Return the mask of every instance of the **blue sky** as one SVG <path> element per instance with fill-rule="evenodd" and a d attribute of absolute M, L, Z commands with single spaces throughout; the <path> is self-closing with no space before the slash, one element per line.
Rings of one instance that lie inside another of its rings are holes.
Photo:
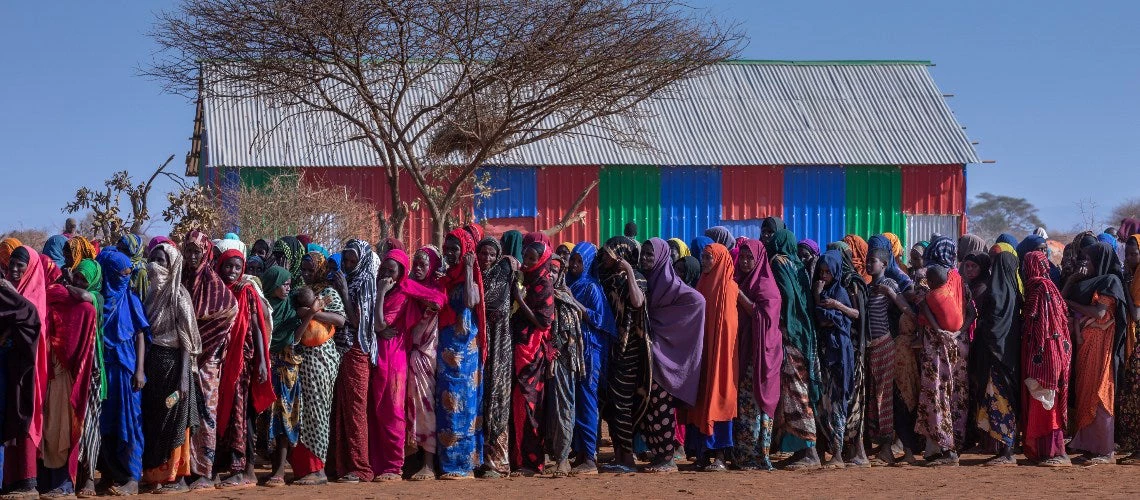
<path fill-rule="evenodd" d="M 1037 205 L 1048 226 L 1067 230 L 1081 220 L 1075 205 L 1082 200 L 1097 202 L 1102 219 L 1120 201 L 1136 196 L 1140 178 L 1140 37 L 1135 34 L 1140 2 L 1116 1 L 1091 2 L 962 0 L 954 3 L 904 1 L 787 1 L 693 0 L 693 4 L 742 23 L 751 40 L 741 57 L 753 59 L 921 59 L 935 62 L 934 76 L 944 93 L 956 95 L 948 102 L 984 157 L 998 163 L 970 167 L 967 186 L 972 195 L 985 191 L 1024 197 Z M 0 149 L 6 210 L 0 212 L 0 228 L 56 226 L 64 217 L 59 210 L 81 185 L 95 185 L 119 169 L 145 174 L 172 153 L 178 172 L 189 143 L 194 107 L 185 97 L 163 94 L 159 83 L 137 75 L 156 48 L 146 35 L 155 11 L 175 4 L 174 0 L 3 2 L 0 6 L 0 45 L 6 68 L 0 82 Z M 157 215 L 172 184 L 164 180 L 157 186 L 151 202 Z"/>

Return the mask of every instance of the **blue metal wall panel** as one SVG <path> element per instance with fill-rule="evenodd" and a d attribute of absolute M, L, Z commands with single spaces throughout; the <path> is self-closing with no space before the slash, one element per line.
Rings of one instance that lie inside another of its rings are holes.
<path fill-rule="evenodd" d="M 475 217 L 480 220 L 503 218 L 533 217 L 537 215 L 536 170 L 532 167 L 484 167 L 476 170 L 476 176 L 480 177 L 485 174 L 491 174 L 486 189 L 492 192 L 489 197 L 482 197 L 476 190 Z"/>
<path fill-rule="evenodd" d="M 843 168 L 831 166 L 788 166 L 784 172 L 784 216 L 787 226 L 799 239 L 812 238 L 822 247 L 831 242 L 841 240 L 845 234 L 845 173 Z"/>
<path fill-rule="evenodd" d="M 728 228 L 731 233 L 734 237 L 745 237 L 758 240 L 761 235 L 762 219 L 754 219 L 750 220 L 722 220 L 718 225 Z"/>
<path fill-rule="evenodd" d="M 679 166 L 675 167 L 661 167 L 660 175 L 661 234 L 665 237 L 677 237 L 687 242 L 696 236 L 703 235 L 705 230 L 720 223 L 722 207 L 721 187 L 721 173 L 719 167 L 690 166 Z"/>
<path fill-rule="evenodd" d="M 240 229 L 237 226 L 239 219 L 239 197 L 241 186 L 241 180 L 239 170 L 235 168 L 227 168 L 220 176 L 219 185 L 223 211 L 227 214 L 229 221 L 233 221 L 233 227 L 228 228 L 232 232 L 239 233 Z"/>

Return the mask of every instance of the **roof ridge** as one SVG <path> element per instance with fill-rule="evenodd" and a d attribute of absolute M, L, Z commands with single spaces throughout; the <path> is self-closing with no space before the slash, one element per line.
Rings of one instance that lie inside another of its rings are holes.
<path fill-rule="evenodd" d="M 875 66 L 898 65 L 910 65 L 933 66 L 932 62 L 928 60 L 776 60 L 754 59 L 735 59 L 722 61 L 720 64 L 740 65 L 777 65 L 800 66 Z"/>

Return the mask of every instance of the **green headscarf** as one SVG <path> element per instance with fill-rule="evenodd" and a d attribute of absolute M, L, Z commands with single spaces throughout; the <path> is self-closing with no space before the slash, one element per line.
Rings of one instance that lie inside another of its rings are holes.
<path fill-rule="evenodd" d="M 99 372 L 100 381 L 99 390 L 99 400 L 105 400 L 107 396 L 107 385 L 103 351 L 103 333 L 104 319 L 103 310 L 104 298 L 101 292 L 103 283 L 101 266 L 92 259 L 83 259 L 76 267 L 74 272 L 83 276 L 87 283 L 86 291 L 94 296 L 94 307 L 97 312 L 96 317 L 97 328 L 96 345 L 96 368 Z"/>
<path fill-rule="evenodd" d="M 810 281 L 806 269 L 797 254 L 797 238 L 791 231 L 786 229 L 778 229 L 767 243 L 767 250 L 770 255 L 772 272 L 782 297 L 781 316 L 783 322 L 784 344 L 793 346 L 803 354 L 809 373 L 809 396 L 813 408 L 818 410 L 821 393 L 821 381 L 816 358 L 817 343 L 811 313 L 812 305 L 809 299 Z"/>
<path fill-rule="evenodd" d="M 261 279 L 268 302 L 273 309 L 272 315 L 273 325 L 270 347 L 271 352 L 280 352 L 284 349 L 294 344 L 295 332 L 300 322 L 289 296 L 282 299 L 275 296 L 274 292 L 286 283 L 291 281 L 291 275 L 290 271 L 282 267 L 275 265 L 269 268 L 262 274 Z"/>
<path fill-rule="evenodd" d="M 511 230 L 504 233 L 501 240 L 502 248 L 502 254 L 508 256 L 512 256 L 521 263 L 523 259 L 523 237 L 522 233 L 516 230 Z"/>

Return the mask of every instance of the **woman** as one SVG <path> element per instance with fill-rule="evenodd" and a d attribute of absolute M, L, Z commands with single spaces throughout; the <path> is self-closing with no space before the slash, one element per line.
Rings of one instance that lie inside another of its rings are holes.
<path fill-rule="evenodd" d="M 249 253 L 251 257 L 255 256 L 259 258 L 264 262 L 267 262 L 272 256 L 272 250 L 270 245 L 265 239 L 257 239 L 250 248 Z"/>
<path fill-rule="evenodd" d="M 644 276 L 634 268 L 639 259 L 639 248 L 636 242 L 625 236 L 616 236 L 607 241 L 592 272 L 596 275 L 612 309 L 616 324 L 616 334 L 609 360 L 606 417 L 615 455 L 614 462 L 603 467 L 602 472 L 628 473 L 635 472 L 633 449 L 634 432 L 639 429 L 647 411 L 649 400 L 639 395 L 648 392 L 650 383 L 648 325 L 646 310 L 647 285 Z"/>
<path fill-rule="evenodd" d="M 448 266 L 447 273 L 440 279 L 440 284 L 446 291 L 448 301 L 439 316 L 438 359 L 435 397 L 437 425 L 437 452 L 441 474 L 439 479 L 450 480 L 471 479 L 479 460 L 477 421 L 481 413 L 482 385 L 478 374 L 482 368 L 487 346 L 482 279 L 475 262 L 476 244 L 470 233 L 462 229 L 454 229 L 445 239 L 443 257 Z"/>
<path fill-rule="evenodd" d="M 304 285 L 300 270 L 301 263 L 302 259 L 305 254 L 305 246 L 296 237 L 290 236 L 280 238 L 273 243 L 271 256 L 275 264 L 281 266 L 290 272 L 292 285 L 299 288 Z"/>
<path fill-rule="evenodd" d="M 79 438 L 79 469 L 77 473 L 75 487 L 79 489 L 78 494 L 87 497 L 96 495 L 94 482 L 102 438 L 100 431 L 100 423 L 103 401 L 106 395 L 106 378 L 103 339 L 103 324 L 104 320 L 102 312 L 105 301 L 102 294 L 103 282 L 101 266 L 93 259 L 84 259 L 71 274 L 74 285 L 85 289 L 94 299 L 96 330 L 94 339 L 93 364 L 90 376 L 90 386 L 84 414 L 81 418 L 83 424 Z"/>
<path fill-rule="evenodd" d="M 851 307 L 857 314 L 848 317 L 852 320 L 851 334 L 854 356 L 853 383 L 848 404 L 848 415 L 844 448 L 847 452 L 846 461 L 850 466 L 861 467 L 871 466 L 867 457 L 864 436 L 867 404 L 866 397 L 869 378 L 867 356 L 870 339 L 868 309 L 869 285 L 855 269 L 851 248 L 843 241 L 828 245 L 828 250 L 838 251 L 842 259 L 841 274 L 837 278 L 850 297 Z M 867 264 L 868 257 L 864 262 L 864 272 L 870 275 Z"/>
<path fill-rule="evenodd" d="M 797 245 L 797 255 L 804 264 L 809 276 L 814 276 L 817 262 L 820 256 L 820 247 L 813 239 L 803 239 Z"/>
<path fill-rule="evenodd" d="M 342 354 L 336 384 L 332 417 L 333 434 L 326 469 L 340 483 L 370 482 L 374 477 L 369 456 L 369 440 L 367 419 L 368 387 L 371 368 L 376 365 L 378 356 L 375 327 L 378 309 L 377 294 L 377 278 L 381 261 L 367 242 L 354 239 L 347 242 L 342 253 L 342 264 L 346 275 L 342 278 L 338 273 L 337 290 L 345 298 L 346 320 L 344 328 L 338 329 L 335 336 L 338 349 Z"/>
<path fill-rule="evenodd" d="M 509 230 L 503 234 L 501 239 L 502 247 L 502 252 L 505 256 L 509 256 L 521 263 L 523 256 L 523 235 L 520 231 L 514 230 Z"/>
<path fill-rule="evenodd" d="M 706 236 L 698 236 L 692 240 L 690 246 L 691 252 L 691 256 L 695 258 L 699 264 L 701 258 L 705 248 L 709 245 L 713 243 L 712 239 Z"/>
<path fill-rule="evenodd" d="M 291 275 L 284 267 L 273 265 L 263 273 L 261 280 L 265 287 L 267 301 L 272 311 L 272 328 L 268 350 L 272 365 L 271 380 L 276 398 L 266 416 L 266 445 L 273 462 L 271 474 L 264 486 L 275 487 L 284 486 L 284 464 L 293 446 L 297 443 L 299 434 L 300 402 L 299 368 L 302 358 L 294 352 L 296 333 L 304 326 L 290 297 Z"/>
<path fill-rule="evenodd" d="M 549 264 L 552 253 L 549 240 L 543 233 L 529 233 L 524 239 L 523 284 L 525 295 L 516 287 L 510 288 L 518 310 L 511 320 L 512 337 L 514 341 L 513 357 L 515 378 L 511 398 L 512 428 L 514 439 L 510 460 L 513 475 L 529 477 L 542 472 L 545 461 L 543 435 L 540 431 L 544 407 L 542 403 L 546 374 L 550 360 L 548 356 L 552 326 L 555 314 L 553 281 Z"/>
<path fill-rule="evenodd" d="M 984 239 L 974 234 L 965 234 L 958 239 L 957 248 L 957 258 L 959 262 L 963 262 L 968 256 L 979 253 L 983 254 L 987 252 L 988 248 Z"/>
<path fill-rule="evenodd" d="M 778 217 L 768 217 L 763 220 L 761 230 L 761 242 L 766 245 L 768 244 L 777 231 L 783 230 L 787 229 L 783 220 Z"/>
<path fill-rule="evenodd" d="M 785 469 L 794 470 L 819 467 L 820 461 L 815 445 L 817 437 L 816 426 L 816 408 L 819 403 L 822 387 L 816 355 L 816 333 L 809 312 L 808 292 L 810 288 L 808 276 L 796 253 L 796 240 L 794 234 L 784 228 L 774 233 L 766 246 L 772 270 L 782 301 L 780 328 L 783 336 L 784 357 L 781 369 L 781 396 L 779 420 L 782 422 L 784 437 L 780 450 L 794 453 Z"/>
<path fill-rule="evenodd" d="M 484 371 L 483 431 L 484 435 L 484 478 L 502 478 L 510 474 L 509 451 L 510 403 L 513 377 L 513 353 L 510 320 L 513 294 L 512 289 L 517 287 L 517 275 L 520 265 L 512 256 L 503 254 L 499 241 L 493 238 L 485 238 L 478 244 L 477 253 L 485 290 L 488 347 L 487 362 Z"/>
<path fill-rule="evenodd" d="M 598 251 L 592 243 L 580 241 L 572 252 L 567 271 L 567 281 L 575 299 L 583 308 L 581 324 L 582 342 L 583 373 L 575 388 L 575 409 L 576 417 L 572 446 L 577 458 L 571 475 L 592 475 L 598 472 L 596 461 L 598 443 L 600 398 L 602 393 L 611 346 L 617 331 L 613 313 L 598 278 L 592 272 Z"/>
<path fill-rule="evenodd" d="M 0 371 L 0 407 L 5 425 L 0 428 L 0 443 L 8 443 L 1 448 L 5 457 L 3 480 L 4 491 L 17 498 L 37 496 L 36 453 L 39 444 L 33 443 L 32 434 L 41 432 L 42 419 L 41 404 L 37 402 L 36 387 L 40 374 L 36 363 L 38 346 L 42 344 L 42 324 L 37 303 L 46 304 L 46 292 L 30 293 L 43 285 L 42 270 L 39 278 L 30 273 L 32 260 L 26 247 L 16 246 L 10 254 L 4 256 L 7 275 L 13 282 L 0 275 Z M 37 417 L 41 418 L 41 424 L 34 424 Z"/>
<path fill-rule="evenodd" d="M 1012 253 L 1000 252 L 994 258 L 989 282 L 983 295 L 974 297 L 977 304 L 978 317 L 970 349 L 969 366 L 970 392 L 975 405 L 973 409 L 978 429 L 998 444 L 998 455 L 985 463 L 991 466 L 1012 466 L 1018 464 L 1012 455 L 1017 433 L 1018 402 L 1022 391 L 1019 377 L 1021 337 L 1021 311 L 1022 299 L 1017 287 L 1018 259 Z"/>
<path fill-rule="evenodd" d="M 21 241 L 16 238 L 8 237 L 0 241 L 0 270 L 7 272 L 10 264 L 10 257 L 15 250 L 23 245 Z"/>
<path fill-rule="evenodd" d="M 780 326 L 781 297 L 763 245 L 757 240 L 747 239 L 739 245 L 740 250 L 736 266 L 736 275 L 740 290 L 738 301 L 741 312 L 738 354 L 740 361 L 738 389 L 738 415 L 734 423 L 734 433 L 736 466 L 744 470 L 773 470 L 769 455 L 774 420 L 780 396 L 780 372 L 783 359 L 783 341 Z"/>
<path fill-rule="evenodd" d="M 1064 287 L 1063 294 L 1071 314 L 1070 321 L 1074 328 L 1073 341 L 1078 346 L 1073 368 L 1076 376 L 1076 400 L 1075 430 L 1069 448 L 1085 452 L 1084 456 L 1072 461 L 1081 465 L 1109 464 L 1114 462 L 1114 423 L 1116 412 L 1116 390 L 1124 386 L 1125 343 L 1127 314 L 1126 309 L 1127 299 L 1121 280 L 1113 271 L 1118 260 L 1108 243 L 1099 242 L 1082 248 L 1076 270 Z"/>
<path fill-rule="evenodd" d="M 184 261 L 182 283 L 190 293 L 195 309 L 196 320 L 202 343 L 202 352 L 197 358 L 200 389 L 205 411 L 200 415 L 201 421 L 191 440 L 191 491 L 215 487 L 213 468 L 217 441 L 217 412 L 222 366 L 229 340 L 229 334 L 238 312 L 238 302 L 214 269 L 208 257 L 212 254 L 213 244 L 205 234 L 199 231 L 191 231 L 181 244 Z"/>
<path fill-rule="evenodd" d="M 572 293 L 566 285 L 566 266 L 561 258 L 552 258 L 549 263 L 554 292 L 554 304 L 556 312 L 551 330 L 550 350 L 553 354 L 548 372 L 549 383 L 545 392 L 545 426 L 547 453 L 556 464 L 552 474 L 555 478 L 570 476 L 572 470 L 569 458 L 575 426 L 576 404 L 575 392 L 577 383 L 585 374 L 583 355 L 583 330 L 581 321 L 585 308 L 577 302 Z"/>
<path fill-rule="evenodd" d="M 705 231 L 704 235 L 712 239 L 714 243 L 720 244 L 730 251 L 735 247 L 735 241 L 729 229 L 724 226 L 714 226 Z"/>
<path fill-rule="evenodd" d="M 146 384 L 146 346 L 151 330 L 141 302 L 128 285 L 133 265 L 127 256 L 117 251 L 101 252 L 98 259 L 104 278 L 104 352 L 106 365 L 107 395 L 101 416 L 101 431 L 103 438 L 100 458 L 103 488 L 97 488 L 116 496 L 136 494 L 142 471 L 143 441 L 143 428 L 140 392 Z"/>
<path fill-rule="evenodd" d="M 435 391 L 436 383 L 438 330 L 439 314 L 426 318 L 418 324 L 413 326 L 410 333 L 408 383 L 408 420 L 407 441 L 409 446 L 422 452 L 422 466 L 410 479 L 414 481 L 435 480 L 436 429 Z M 444 289 L 439 283 L 442 261 L 442 252 L 433 246 L 426 246 L 416 251 L 409 278 L 428 288 L 444 294 Z M 502 449 L 502 462 L 506 462 L 506 443 Z"/>
<path fill-rule="evenodd" d="M 1130 318 L 1125 350 L 1128 356 L 1125 366 L 1124 385 L 1121 389 L 1120 414 L 1120 429 L 1127 432 L 1121 432 L 1117 439 L 1120 449 L 1130 451 L 1131 455 L 1117 462 L 1121 464 L 1133 465 L 1140 464 L 1140 436 L 1136 436 L 1136 430 L 1140 428 L 1140 358 L 1137 354 L 1136 330 L 1140 321 L 1140 274 L 1140 235 L 1132 234 L 1125 241 L 1125 253 L 1124 267 L 1126 271 L 1126 280 L 1125 284 L 1130 300 L 1128 306 Z"/>
<path fill-rule="evenodd" d="M 959 267 L 959 271 L 962 277 L 971 291 L 972 296 L 977 300 L 986 295 L 991 279 L 991 268 L 993 264 L 993 260 L 988 253 L 979 253 L 975 252 L 964 256 L 960 262 Z"/>
<path fill-rule="evenodd" d="M 881 233 L 891 244 L 890 250 L 892 255 L 896 261 L 897 264 L 904 274 L 908 271 L 904 257 L 903 247 L 900 238 L 895 234 L 888 232 Z"/>
<path fill-rule="evenodd" d="M 871 280 L 871 276 L 866 270 L 866 260 L 868 256 L 869 250 L 868 244 L 861 236 L 853 234 L 849 234 L 844 237 L 843 241 L 847 246 L 851 254 L 851 264 L 854 269 L 864 280 L 868 284 Z"/>
<path fill-rule="evenodd" d="M 387 252 L 380 270 L 377 303 L 383 305 L 383 314 L 377 317 L 375 329 L 378 337 L 377 350 L 377 365 L 373 368 L 370 383 L 369 411 L 370 461 L 376 482 L 401 480 L 407 424 L 405 408 L 407 389 L 409 331 L 428 316 L 434 316 L 445 301 L 444 294 L 407 278 L 411 263 L 404 250 L 394 248 Z"/>
<path fill-rule="evenodd" d="M 891 240 L 884 235 L 874 235 L 868 241 L 868 249 L 882 248 L 891 253 L 891 261 L 888 265 L 886 276 L 890 278 L 898 283 L 900 290 L 906 291 L 910 289 L 913 283 L 906 271 L 900 265 L 894 252 Z M 949 255 L 949 262 L 945 266 L 954 267 L 953 261 L 956 257 L 954 253 L 954 243 L 948 239 L 943 239 L 944 242 L 948 244 L 951 251 Z M 931 264 L 930 259 L 923 259 L 927 265 Z"/>
<path fill-rule="evenodd" d="M 1021 363 L 1025 394 L 1022 406 L 1024 423 L 1024 451 L 1027 458 L 1047 467 L 1062 467 L 1070 464 L 1065 448 L 1064 431 L 1067 425 L 1068 393 L 1072 352 L 1068 321 L 1068 309 L 1059 291 L 1049 276 L 1049 263 L 1043 252 L 1035 251 L 1023 257 L 1026 280 L 1026 290 L 1022 314 L 1022 346 Z"/>
<path fill-rule="evenodd" d="M 832 455 L 825 468 L 844 468 L 843 450 L 850 400 L 854 387 L 854 349 L 852 343 L 852 319 L 860 319 L 860 311 L 854 307 L 851 297 L 841 283 L 842 271 L 842 256 L 838 250 L 830 250 L 820 257 L 820 265 L 814 287 L 816 329 L 821 338 L 821 370 L 824 382 L 824 391 L 821 408 L 827 418 L 821 420 L 826 426 L 830 438 L 829 449 Z"/>
<path fill-rule="evenodd" d="M 929 245 L 929 242 L 924 240 L 917 243 L 911 249 L 909 257 L 909 263 L 908 276 L 914 279 L 914 275 L 917 271 L 925 268 L 925 263 L 923 257 Z"/>
<path fill-rule="evenodd" d="M 737 356 L 737 337 L 739 332 L 738 299 L 740 288 L 733 280 L 734 269 L 729 252 L 722 244 L 715 243 L 707 248 L 702 258 L 702 278 L 697 289 L 705 301 L 704 336 L 697 403 L 687 412 L 687 423 L 696 427 L 701 444 L 698 461 L 699 471 L 718 472 L 727 470 L 724 463 L 725 451 L 734 448 L 733 420 L 738 416 L 737 391 L 740 365 Z"/>
<path fill-rule="evenodd" d="M 690 256 L 686 256 L 677 261 L 673 264 L 675 272 L 688 287 L 696 288 L 702 273 L 701 270 L 701 263 L 697 258 Z"/>
<path fill-rule="evenodd" d="M 127 234 L 122 236 L 116 245 L 116 248 L 131 259 L 132 265 L 131 288 L 139 296 L 140 300 L 145 300 L 148 288 L 147 263 L 147 255 L 145 251 L 144 241 L 142 237 L 136 234 Z"/>
<path fill-rule="evenodd" d="M 223 252 L 217 262 L 217 272 L 237 301 L 237 315 L 229 333 L 228 344 L 220 383 L 217 425 L 218 442 L 216 470 L 226 472 L 230 475 L 223 479 L 218 488 L 231 488 L 256 485 L 253 460 L 254 421 L 257 415 L 268 409 L 276 399 L 269 376 L 270 371 L 268 354 L 271 331 L 270 311 L 259 287 L 245 271 L 245 258 L 241 249 L 228 249 Z"/>
<path fill-rule="evenodd" d="M 966 407 L 962 397 L 965 371 L 957 368 L 965 364 L 962 346 L 965 342 L 963 328 L 973 321 L 967 318 L 968 291 L 957 270 L 940 264 L 931 264 L 927 269 L 927 279 L 930 289 L 922 306 L 919 336 L 923 342 L 920 364 L 921 395 L 918 401 L 916 431 L 927 438 L 927 448 L 938 450 L 935 454 L 926 456 L 931 466 L 958 465 L 957 451 L 964 438 L 964 429 L 959 430 L 959 421 L 964 427 Z M 939 243 L 932 242 L 931 250 Z"/>
<path fill-rule="evenodd" d="M 288 457 L 294 476 L 294 485 L 309 486 L 327 484 L 325 464 L 330 438 L 330 417 L 333 406 L 334 385 L 337 375 L 340 356 L 333 338 L 311 340 L 294 343 L 293 350 L 295 355 L 304 361 L 296 370 L 296 384 L 299 388 L 299 405 L 302 409 L 298 420 L 296 438 Z M 341 297 L 330 280 L 329 261 L 319 252 L 311 252 L 302 259 L 302 273 L 304 280 L 313 291 L 321 307 L 312 309 L 302 316 L 302 326 L 307 319 L 340 329 L 345 325 L 345 308 Z M 283 464 L 280 471 L 283 477 Z"/>
<path fill-rule="evenodd" d="M 173 245 L 163 243 L 150 250 L 148 268 L 149 288 L 144 308 L 151 326 L 151 342 L 146 354 L 146 384 L 142 392 L 142 405 L 146 418 L 143 423 L 144 448 L 143 459 L 143 482 L 154 485 L 154 493 L 180 493 L 188 490 L 184 478 L 190 475 L 190 435 L 199 425 L 200 394 L 197 378 L 197 357 L 201 352 L 201 341 L 191 294 L 182 284 L 183 256 Z M 174 400 L 169 399 L 172 394 L 179 395 Z"/>
<path fill-rule="evenodd" d="M 93 275 L 91 269 L 99 269 L 92 260 L 81 264 L 84 272 L 77 273 L 71 285 L 53 284 L 47 287 L 47 296 L 49 312 L 45 338 L 50 346 L 50 371 L 44 409 L 44 437 L 41 443 L 40 454 L 45 472 L 40 474 L 40 489 L 48 491 L 46 497 L 73 496 L 81 449 L 80 437 L 86 425 L 84 420 L 90 393 L 97 388 L 91 375 L 96 364 L 97 314 L 94 305 L 97 301 L 95 295 L 87 291 L 88 286 L 87 275 Z"/>
<path fill-rule="evenodd" d="M 555 252 L 555 256 L 563 261 L 567 260 L 572 252 L 575 245 L 571 242 L 564 242 L 558 246 Z"/>
<path fill-rule="evenodd" d="M 677 471 L 674 459 L 675 441 L 673 434 L 676 422 L 674 409 L 681 403 L 692 407 L 696 402 L 699 383 L 704 331 L 704 314 L 705 300 L 697 291 L 685 285 L 674 273 L 667 243 L 659 238 L 651 238 L 642 245 L 638 266 L 647 276 L 648 294 L 646 304 L 652 361 L 652 376 L 648 391 L 649 406 L 641 428 L 654 459 L 644 472 L 657 473 Z M 704 254 L 712 251 L 706 247 Z"/>
<path fill-rule="evenodd" d="M 64 247 L 64 268 L 70 271 L 74 271 L 80 262 L 86 259 L 95 259 L 97 254 L 93 245 L 88 239 L 82 236 L 74 236 L 67 241 Z"/>
<path fill-rule="evenodd" d="M 685 257 L 690 256 L 690 250 L 684 241 L 678 238 L 672 238 L 668 240 L 672 257 L 674 263 Z"/>

